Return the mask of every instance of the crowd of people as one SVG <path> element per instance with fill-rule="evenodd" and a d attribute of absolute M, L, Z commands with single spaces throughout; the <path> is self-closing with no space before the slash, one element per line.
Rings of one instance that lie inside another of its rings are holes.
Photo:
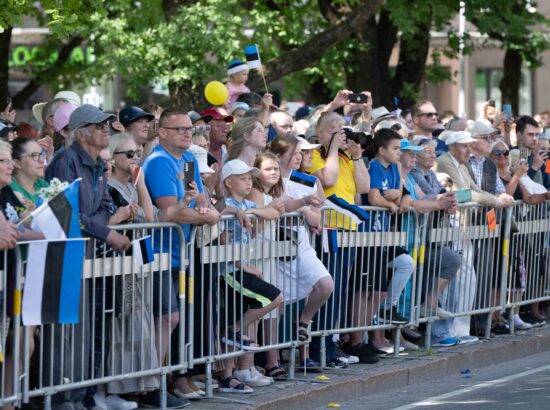
<path fill-rule="evenodd" d="M 366 248 L 364 256 L 347 247 L 331 255 L 310 242 L 310 232 L 320 236 L 325 228 L 385 232 L 413 207 L 420 214 L 438 212 L 456 217 L 459 203 L 475 202 L 498 209 L 514 206 L 515 199 L 536 205 L 550 199 L 549 147 L 550 113 L 514 118 L 488 104 L 482 118 L 476 120 L 439 113 L 432 102 L 423 99 L 408 109 L 373 108 L 371 93 L 363 91 L 364 103 L 350 103 L 351 91 L 341 90 L 327 105 L 301 107 L 295 114 L 273 104 L 272 95 L 252 93 L 245 85 L 248 71 L 245 63 L 233 62 L 228 70 L 230 95 L 227 104 L 198 112 L 150 105 L 145 107 L 127 106 L 114 115 L 81 101 L 73 91 L 59 91 L 51 101 L 34 106 L 33 113 L 43 127 L 38 131 L 27 123 L 18 123 L 11 105 L 0 116 L 0 250 L 12 250 L 18 241 L 42 239 L 42 234 L 31 229 L 26 216 L 40 204 L 39 192 L 54 179 L 70 182 L 81 177 L 79 200 L 82 234 L 96 239 L 101 246 L 87 249 L 87 257 L 129 251 L 133 237 L 111 228 L 121 223 L 170 222 L 181 225 L 187 242 L 194 226 L 218 226 L 220 244 L 253 242 L 251 218 L 277 222 L 286 212 L 300 211 L 306 223 L 294 227 L 300 258 L 277 260 L 270 276 L 246 259 L 220 265 L 216 273 L 242 303 L 242 315 L 220 334 L 224 352 L 230 347 L 247 350 L 247 355 L 225 360 L 217 374 L 219 390 L 228 393 L 248 393 L 288 375 L 277 350 L 267 351 L 260 367 L 255 352 L 258 327 L 272 335 L 277 333 L 277 321 L 286 304 L 304 301 L 296 323 L 298 341 L 309 342 L 311 326 L 323 330 L 348 326 L 357 328 L 375 321 L 406 325 L 410 315 L 399 303 L 417 270 L 411 246 Z M 421 314 L 438 317 L 431 328 L 432 345 L 446 347 L 476 341 L 486 328 L 468 316 L 454 317 L 453 313 L 473 310 L 477 293 L 490 292 L 495 301 L 502 289 L 495 279 L 493 289 L 476 289 L 476 275 L 496 275 L 490 266 L 486 272 L 475 272 L 472 245 L 431 244 L 426 249 L 425 277 L 431 278 L 420 307 Z M 171 252 L 171 272 L 156 272 L 152 278 L 153 295 L 151 315 L 135 314 L 143 298 L 135 297 L 116 308 L 127 318 L 110 333 L 96 328 L 95 337 L 120 340 L 125 335 L 120 329 L 132 322 L 150 349 L 138 359 L 152 369 L 167 361 L 170 339 L 187 321 L 179 316 L 178 279 L 185 262 L 180 259 L 179 237 L 167 229 L 155 238 L 155 252 Z M 138 406 L 159 408 L 161 399 L 159 377 L 151 376 L 111 383 L 100 389 L 77 389 L 52 396 L 54 409 L 132 409 Z M 83 358 L 69 363 L 60 360 L 62 351 L 47 359 L 54 370 L 43 378 L 54 385 L 69 367 L 78 382 L 98 364 L 89 346 L 93 317 L 89 309 L 71 335 L 62 332 L 62 326 L 44 326 L 45 353 L 72 337 L 73 357 Z M 325 338 L 327 368 L 343 368 L 358 362 L 373 364 L 395 348 L 383 330 L 351 332 Z M 492 333 L 509 333 L 509 320 L 520 330 L 546 323 L 539 303 L 533 303 L 520 312 L 493 313 Z M 167 399 L 168 408 L 181 408 L 205 394 L 196 383 L 201 370 L 173 376 Z M 386 208 L 359 225 L 340 212 L 321 210 L 327 197 L 334 195 L 349 204 Z M 313 372 L 320 370 L 321 340 L 315 338 L 300 350 L 300 368 Z M 515 277 L 530 275 L 546 276 L 548 252 L 540 253 L 540 272 L 525 272 L 524 250 L 517 250 L 510 265 Z M 13 324 L 4 341 L 4 395 L 14 389 L 9 370 L 13 368 Z M 402 349 L 417 350 L 421 333 L 405 326 L 400 335 Z M 137 353 L 130 348 L 109 352 L 109 357 L 128 356 L 128 364 Z M 138 280 L 126 284 L 130 296 L 144 292 Z M 82 303 L 92 305 L 90 284 L 84 284 Z M 14 274 L 7 256 L 7 293 Z M 512 285 L 518 301 L 522 296 L 522 282 Z M 182 177 L 191 162 L 192 180 Z M 92 312 L 105 308 L 95 300 Z M 130 372 L 132 368 L 117 368 L 111 372 Z M 275 238 L 266 228 L 263 239 Z M 8 308 L 3 317 L 14 316 Z M 235 218 L 219 220 L 225 214 Z"/>

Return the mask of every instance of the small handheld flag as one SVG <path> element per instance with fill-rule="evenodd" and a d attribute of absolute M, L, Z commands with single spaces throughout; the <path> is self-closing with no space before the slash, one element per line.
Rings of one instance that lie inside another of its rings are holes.
<path fill-rule="evenodd" d="M 132 252 L 134 260 L 138 267 L 140 267 L 153 261 L 154 260 L 154 256 L 151 238 L 151 236 L 149 235 L 142 238 L 132 241 Z"/>
<path fill-rule="evenodd" d="M 261 71 L 262 65 L 260 57 L 258 45 L 250 45 L 245 47 L 244 51 L 248 66 L 251 69 L 260 69 L 259 71 L 263 80 L 266 91 L 266 93 L 269 92 L 263 71 L 262 69 Z"/>
<path fill-rule="evenodd" d="M 258 46 L 256 45 L 249 45 L 251 46 L 246 46 L 244 50 L 248 66 L 251 69 L 256 69 L 262 67 Z"/>
<path fill-rule="evenodd" d="M 52 323 L 78 323 L 81 294 L 82 275 L 85 252 L 85 244 L 86 238 L 77 238 L 54 241 L 44 240 L 28 242 L 28 262 L 26 268 L 26 277 L 23 294 L 22 317 L 24 326 Z"/>
<path fill-rule="evenodd" d="M 356 223 L 365 222 L 369 220 L 369 215 L 366 211 L 355 205 L 349 203 L 343 199 L 333 194 L 324 200 L 324 205 L 329 207 L 349 217 Z"/>
<path fill-rule="evenodd" d="M 141 175 L 142 171 L 140 166 L 138 165 L 137 165 L 132 175 L 132 184 L 135 185 L 136 185 Z"/>
<path fill-rule="evenodd" d="M 80 179 L 77 179 L 47 202 L 44 203 L 30 214 L 33 219 L 31 223 L 31 229 L 38 231 L 43 233 L 46 239 L 55 240 L 81 237 L 79 217 L 79 193 Z"/>

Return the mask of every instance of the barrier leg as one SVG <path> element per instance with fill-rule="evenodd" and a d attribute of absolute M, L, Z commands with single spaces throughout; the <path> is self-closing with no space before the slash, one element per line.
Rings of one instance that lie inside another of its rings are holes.
<path fill-rule="evenodd" d="M 325 337 L 323 334 L 320 338 L 320 364 L 322 368 L 325 368 L 326 366 L 326 342 Z"/>
<path fill-rule="evenodd" d="M 160 405 L 163 410 L 167 408 L 167 388 L 166 371 L 161 372 L 160 381 L 160 385 L 161 401 Z"/>
<path fill-rule="evenodd" d="M 50 394 L 46 394 L 44 398 L 44 410 L 51 410 L 51 396 Z"/>
<path fill-rule="evenodd" d="M 296 354 L 296 348 L 293 344 L 290 349 L 289 362 L 289 366 L 288 377 L 289 379 L 293 379 L 295 378 L 295 374 Z"/>
<path fill-rule="evenodd" d="M 206 367 L 206 396 L 207 398 L 211 398 L 213 397 L 212 380 L 212 364 L 211 362 L 207 362 Z"/>
<path fill-rule="evenodd" d="M 432 326 L 432 322 L 430 321 L 429 320 L 426 324 L 425 343 L 425 349 L 427 350 L 431 348 L 431 342 Z"/>
<path fill-rule="evenodd" d="M 397 327 L 394 332 L 394 357 L 399 357 L 400 343 L 400 336 L 401 332 L 400 331 L 400 327 Z"/>
<path fill-rule="evenodd" d="M 488 313 L 488 317 L 486 321 L 485 332 L 485 338 L 490 338 L 491 336 L 492 318 L 492 312 Z"/>

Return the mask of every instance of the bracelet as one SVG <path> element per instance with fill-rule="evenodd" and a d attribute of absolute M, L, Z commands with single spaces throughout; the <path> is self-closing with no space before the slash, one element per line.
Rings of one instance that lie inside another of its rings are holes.
<path fill-rule="evenodd" d="M 360 157 L 355 159 L 352 157 L 351 156 L 352 161 L 355 161 L 353 162 L 357 161 L 362 160 L 362 157 Z"/>

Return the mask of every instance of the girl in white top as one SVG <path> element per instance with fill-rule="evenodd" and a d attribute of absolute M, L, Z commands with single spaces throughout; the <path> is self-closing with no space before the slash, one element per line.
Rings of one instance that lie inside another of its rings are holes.
<path fill-rule="evenodd" d="M 309 233 L 304 225 L 293 226 L 298 236 L 298 257 L 290 261 L 279 262 L 277 285 L 283 292 L 285 303 L 291 303 L 306 298 L 308 299 L 300 315 L 298 333 L 300 342 L 308 339 L 308 326 L 313 317 L 330 296 L 333 290 L 333 280 L 326 268 L 317 256 L 315 249 L 310 245 Z M 311 231 L 319 234 L 321 223 L 321 214 L 320 210 L 324 197 L 322 189 L 316 181 L 312 187 L 295 182 L 291 175 L 299 169 L 302 161 L 302 156 L 297 138 L 291 135 L 276 137 L 271 144 L 271 151 L 279 157 L 281 166 L 281 177 L 283 181 L 284 191 L 281 197 L 287 212 L 301 211 Z M 305 359 L 305 368 L 314 367 L 317 363 L 310 359 Z M 305 358 L 307 353 L 303 352 Z"/>

